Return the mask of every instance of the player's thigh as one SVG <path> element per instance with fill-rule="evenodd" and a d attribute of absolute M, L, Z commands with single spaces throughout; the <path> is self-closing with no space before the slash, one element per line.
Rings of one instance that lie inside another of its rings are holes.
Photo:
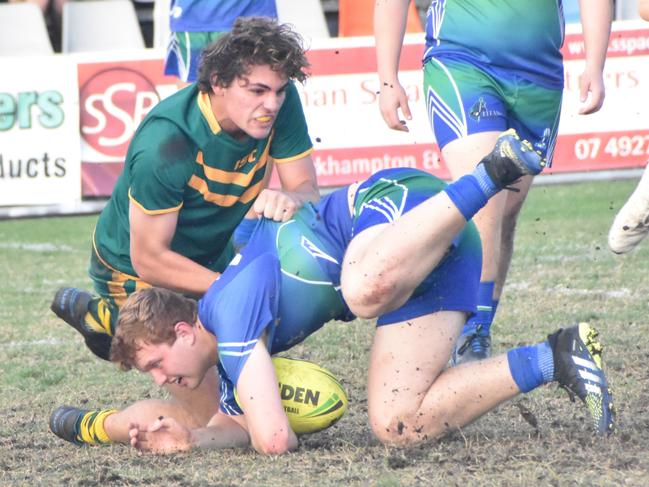
<path fill-rule="evenodd" d="M 120 308 L 131 294 L 139 290 L 150 287 L 150 285 L 137 277 L 118 271 L 107 264 L 97 253 L 93 248 L 91 255 L 88 273 L 93 282 L 94 291 L 115 309 Z"/>
<path fill-rule="evenodd" d="M 515 79 L 516 80 L 503 83 L 508 94 L 507 100 L 510 112 L 510 127 L 515 129 L 522 138 L 531 142 L 536 150 L 540 152 L 548 161 L 548 168 L 551 164 L 557 137 L 563 94 L 562 90 L 551 89 L 539 86 L 527 80 Z"/>
<path fill-rule="evenodd" d="M 416 413 L 430 388 L 448 362 L 451 352 L 466 318 L 466 313 L 458 311 L 441 311 L 402 322 L 377 327 L 371 350 L 368 380 L 368 402 L 370 422 L 382 421 L 386 418 L 401 417 L 405 419 Z"/>
<path fill-rule="evenodd" d="M 341 269 L 341 276 L 340 280 L 343 297 L 351 290 L 361 285 L 364 278 L 362 268 L 364 258 L 373 247 L 374 240 L 381 232 L 385 228 L 387 224 L 380 224 L 364 229 L 351 240 L 345 252 Z"/>
<path fill-rule="evenodd" d="M 468 135 L 463 138 L 453 140 L 444 146 L 442 153 L 444 161 L 448 168 L 453 180 L 457 180 L 462 176 L 472 172 L 483 158 L 492 151 L 501 132 L 484 132 Z"/>
<path fill-rule="evenodd" d="M 196 389 L 191 389 L 173 384 L 167 384 L 165 387 L 172 396 L 172 404 L 178 407 L 184 412 L 185 416 L 184 422 L 193 424 L 206 425 L 212 417 L 219 409 L 220 381 L 216 367 L 209 369 L 200 385 Z"/>
<path fill-rule="evenodd" d="M 472 170 L 478 161 L 492 149 L 498 134 L 508 128 L 508 111 L 501 86 L 492 76 L 474 65 L 467 63 L 433 58 L 424 66 L 424 87 L 429 120 L 437 142 L 443 153 L 446 162 L 454 178 Z"/>
<path fill-rule="evenodd" d="M 342 272 L 349 275 L 356 269 L 356 265 L 369 252 L 373 250 L 374 239 L 385 229 L 386 225 L 392 224 L 403 215 L 430 198 L 442 191 L 446 185 L 443 181 L 423 171 L 407 168 L 395 168 L 377 172 L 358 186 L 353 204 L 352 231 L 354 235 L 346 250 L 342 265 Z"/>

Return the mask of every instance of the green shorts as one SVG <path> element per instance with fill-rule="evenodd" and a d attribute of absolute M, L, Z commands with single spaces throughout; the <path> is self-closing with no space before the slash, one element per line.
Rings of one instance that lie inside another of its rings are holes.
<path fill-rule="evenodd" d="M 172 32 L 168 45 L 167 56 L 165 62 L 164 73 L 167 75 L 173 75 L 185 82 L 192 82 L 196 81 L 198 74 L 198 68 L 202 51 L 209 44 L 217 39 L 224 32 Z"/>
<path fill-rule="evenodd" d="M 546 88 L 510 72 L 490 67 L 483 69 L 471 63 L 448 59 L 432 58 L 424 65 L 424 90 L 430 124 L 440 148 L 452 141 L 476 133 L 492 131 L 501 132 L 513 127 L 522 138 L 529 140 L 547 159 L 550 164 L 556 140 L 562 99 L 562 90 Z"/>
<path fill-rule="evenodd" d="M 114 269 L 99 256 L 93 245 L 88 272 L 93 282 L 94 288 L 97 294 L 106 301 L 117 308 L 121 307 L 129 295 L 141 289 L 151 287 L 151 285 L 143 281 L 138 276 L 132 276 Z"/>

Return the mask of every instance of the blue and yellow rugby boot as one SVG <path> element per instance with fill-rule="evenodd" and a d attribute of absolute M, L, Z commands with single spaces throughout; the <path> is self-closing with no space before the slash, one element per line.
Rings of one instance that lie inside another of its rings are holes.
<path fill-rule="evenodd" d="M 508 189 L 509 185 L 526 175 L 538 175 L 546 165 L 546 160 L 535 150 L 530 142 L 526 140 L 522 140 L 514 129 L 510 129 L 500 134 L 493 150 L 480 161 L 490 178 L 498 189 Z"/>
<path fill-rule="evenodd" d="M 561 329 L 547 337 L 553 352 L 554 372 L 556 381 L 569 392 L 573 400 L 575 394 L 586 405 L 592 418 L 595 430 L 600 434 L 610 434 L 614 431 L 615 423 L 615 410 L 612 397 L 602 365 L 602 344 L 597 340 L 598 332 L 587 323 L 583 323 L 567 329 Z"/>

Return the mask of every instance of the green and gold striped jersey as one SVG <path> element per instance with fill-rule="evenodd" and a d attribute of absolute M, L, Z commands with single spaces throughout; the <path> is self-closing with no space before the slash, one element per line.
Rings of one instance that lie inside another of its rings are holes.
<path fill-rule="evenodd" d="M 107 265 L 127 274 L 136 275 L 130 257 L 129 201 L 150 215 L 178 212 L 177 228 L 171 243 L 172 250 L 206 267 L 220 272 L 228 262 L 219 258 L 228 245 L 231 234 L 261 191 L 269 157 L 279 164 L 306 157 L 313 150 L 297 89 L 289 83 L 285 101 L 279 112 L 272 131 L 267 138 L 237 140 L 221 129 L 211 109 L 208 95 L 199 91 L 196 85 L 191 85 L 159 103 L 141 123 L 129 147 L 124 167 L 107 205 L 100 216 L 95 230 L 94 243 L 97 252 Z"/>

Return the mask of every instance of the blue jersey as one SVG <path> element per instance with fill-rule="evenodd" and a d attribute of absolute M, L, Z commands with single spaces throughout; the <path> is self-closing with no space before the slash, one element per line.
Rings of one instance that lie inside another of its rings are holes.
<path fill-rule="evenodd" d="M 250 353 L 265 333 L 268 350 L 272 354 L 286 350 L 300 342 L 331 320 L 349 320 L 354 318 L 345 304 L 340 291 L 340 264 L 348 238 L 339 239 L 340 235 L 349 235 L 350 221 L 349 212 L 344 210 L 341 232 L 335 236 L 337 217 L 331 220 L 331 227 L 327 227 L 320 216 L 333 206 L 346 205 L 346 195 L 339 191 L 335 197 L 329 197 L 317 208 L 307 204 L 294 219 L 282 224 L 264 219 L 259 221 L 249 242 L 199 302 L 199 318 L 207 330 L 217 336 L 219 359 L 219 373 L 221 377 L 221 410 L 227 414 L 241 414 L 234 398 L 234 388 Z"/>
<path fill-rule="evenodd" d="M 564 20 L 561 0 L 433 0 L 428 10 L 426 30 L 426 47 L 424 63 L 433 57 L 442 59 L 446 58 L 466 61 L 488 71 L 493 68 L 495 77 L 503 77 L 509 72 L 545 87 L 559 89 L 563 88 L 563 68 L 560 50 L 564 39 Z"/>
<path fill-rule="evenodd" d="M 257 224 L 250 240 L 199 302 L 198 310 L 200 322 L 217 338 L 219 358 L 218 368 L 221 379 L 221 410 L 227 414 L 242 414 L 234 398 L 234 389 L 249 356 L 260 339 L 264 339 L 269 352 L 273 354 L 289 349 L 332 320 L 348 321 L 354 318 L 343 298 L 340 288 L 341 269 L 345 250 L 355 234 L 373 225 L 391 222 L 443 188 L 444 183 L 430 175 L 413 169 L 394 169 L 380 172 L 359 186 L 352 210 L 348 207 L 347 188 L 329 194 L 316 205 L 308 204 L 301 208 L 292 220 L 282 223 L 261 219 Z M 448 255 L 426 279 L 404 306 L 379 318 L 379 326 L 445 309 L 474 311 L 481 266 L 479 238 L 472 224 L 456 240 Z"/>
<path fill-rule="evenodd" d="M 218 32 L 230 30 L 237 17 L 261 16 L 277 18 L 275 0 L 173 0 L 170 11 L 170 27 L 172 32 Z"/>

